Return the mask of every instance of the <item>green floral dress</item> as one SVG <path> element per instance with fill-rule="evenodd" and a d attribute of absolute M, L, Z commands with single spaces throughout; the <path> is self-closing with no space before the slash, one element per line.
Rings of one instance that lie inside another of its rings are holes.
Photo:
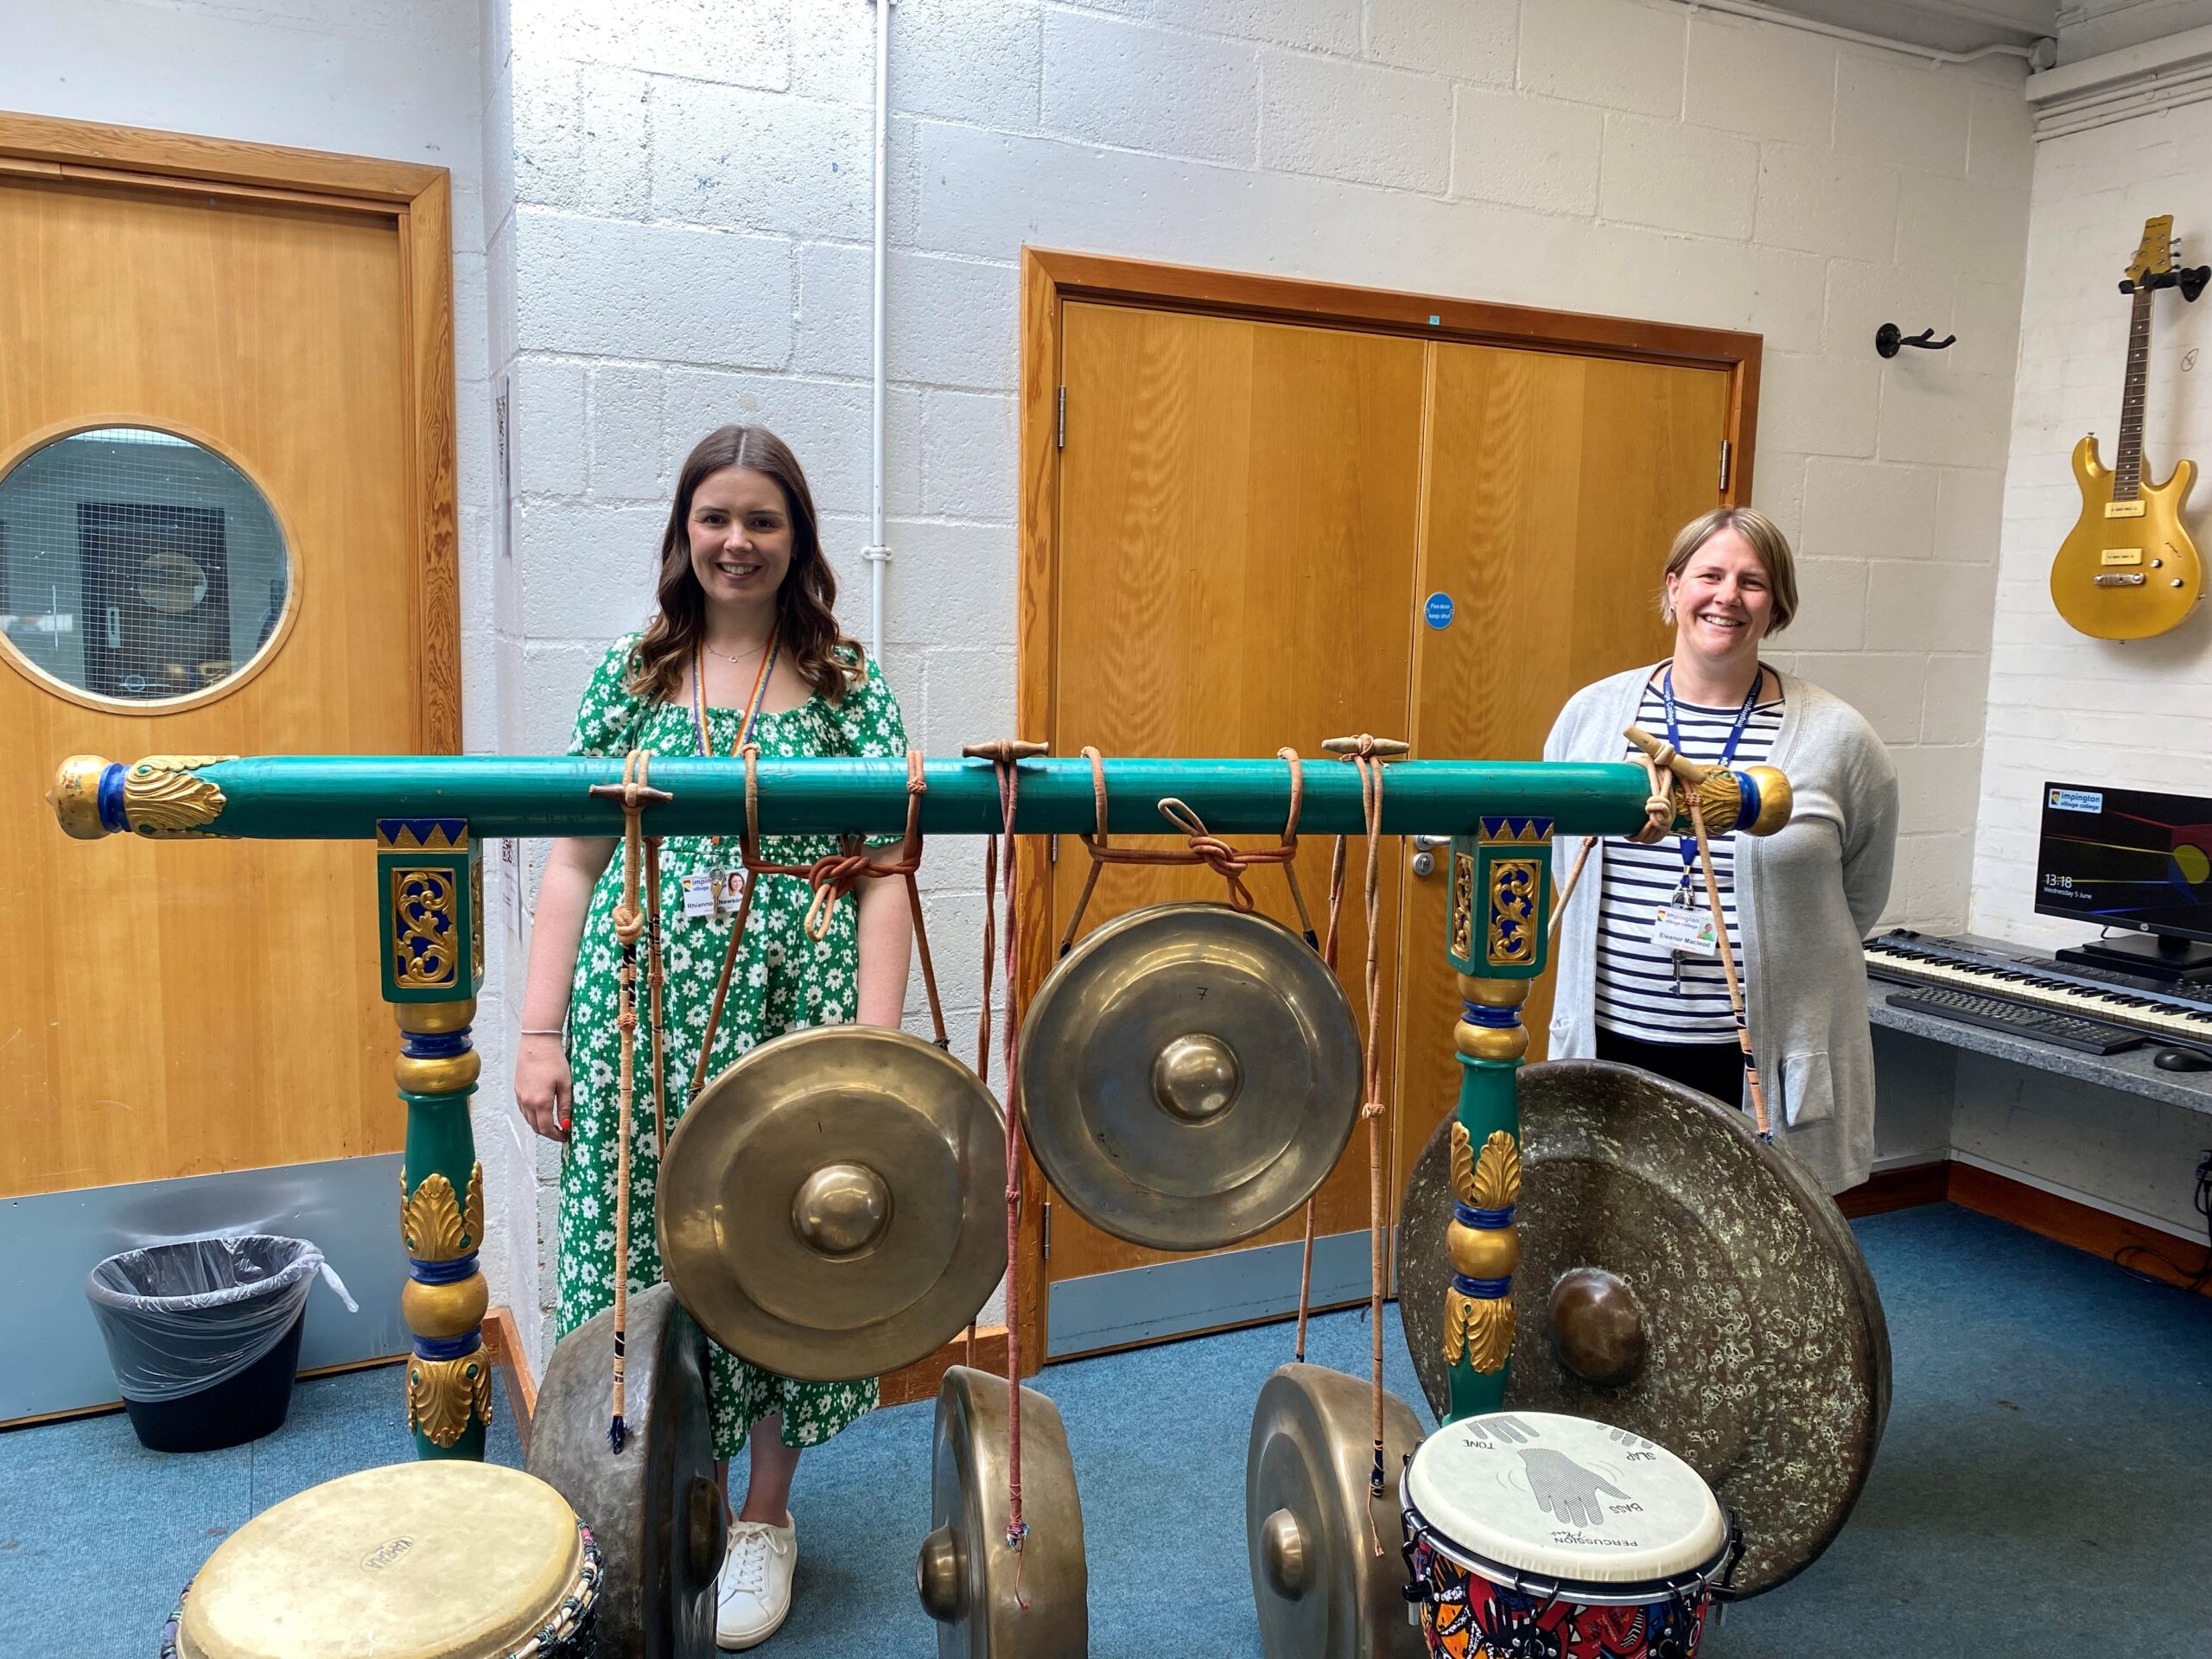
<path fill-rule="evenodd" d="M 559 1328 L 563 1334 L 613 1305 L 619 1103 L 618 950 L 612 924 L 623 880 L 619 853 L 594 887 L 573 982 L 569 1045 L 575 1084 L 571 1131 L 563 1158 L 559 1209 Z M 810 940 L 801 926 L 811 894 L 800 877 L 762 877 L 714 1046 L 710 1077 L 759 1043 L 792 1029 L 851 1021 L 855 1014 L 859 969 L 855 900 L 839 902 L 823 940 Z M 708 837 L 671 837 L 662 843 L 662 918 L 667 958 L 664 1017 L 670 1128 L 681 1118 L 731 925 L 728 917 L 684 917 L 682 877 L 738 861 L 734 835 L 718 849 Z M 784 1444 L 798 1448 L 825 1441 L 877 1404 L 876 1382 L 817 1382 L 784 1378 L 710 1345 L 713 1428 L 718 1456 L 736 1455 L 755 1421 L 780 1410 Z M 753 736 L 763 756 L 903 757 L 907 746 L 899 706 L 872 660 L 864 679 L 834 706 L 817 694 L 798 709 L 760 715 Z M 617 641 L 594 673 L 580 706 L 569 753 L 617 758 L 636 747 L 665 757 L 697 757 L 700 741 L 691 706 L 643 700 L 626 687 L 636 634 Z M 629 1281 L 633 1293 L 662 1279 L 652 1211 L 658 1170 L 645 1030 L 640 1021 L 638 1091 L 633 1103 Z M 838 850 L 832 837 L 764 837 L 760 855 L 768 863 L 804 864 Z M 716 708 L 707 710 L 715 753 L 728 756 L 738 736 L 743 711 Z"/>

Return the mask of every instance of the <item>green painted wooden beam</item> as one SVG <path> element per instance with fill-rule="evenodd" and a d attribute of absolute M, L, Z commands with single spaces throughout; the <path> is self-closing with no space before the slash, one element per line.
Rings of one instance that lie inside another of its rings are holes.
<path fill-rule="evenodd" d="M 612 836 L 620 832 L 620 808 L 588 792 L 593 785 L 620 783 L 620 760 L 486 757 L 256 757 L 181 769 L 156 759 L 130 767 L 84 755 L 64 761 L 50 797 L 64 829 L 85 838 L 149 826 L 245 839 L 372 839 L 379 819 L 461 819 L 474 836 Z M 1485 815 L 1530 815 L 1551 819 L 1559 834 L 1628 833 L 1643 823 L 1648 779 L 1635 765 L 1403 760 L 1389 766 L 1382 824 L 1387 833 L 1474 834 Z M 1288 806 L 1288 767 L 1280 760 L 1110 759 L 1103 762 L 1116 835 L 1175 834 L 1155 808 L 1161 797 L 1179 798 L 1217 834 L 1279 833 Z M 760 830 L 766 834 L 892 833 L 904 827 L 906 797 L 903 760 L 763 760 L 759 766 Z M 734 760 L 668 760 L 653 763 L 650 781 L 675 798 L 648 812 L 649 832 L 664 835 L 734 834 L 744 824 L 744 771 Z M 1091 772 L 1084 760 L 1054 758 L 1022 761 L 1017 829 L 1029 834 L 1076 834 L 1095 828 Z M 994 769 L 983 760 L 930 760 L 921 823 L 926 835 L 985 834 L 1001 828 Z M 1303 833 L 1357 833 L 1363 823 L 1356 769 L 1325 755 L 1306 762 Z"/>

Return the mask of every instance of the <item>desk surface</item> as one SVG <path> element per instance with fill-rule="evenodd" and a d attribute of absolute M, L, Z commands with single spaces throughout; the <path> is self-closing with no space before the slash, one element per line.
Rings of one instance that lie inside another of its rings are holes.
<path fill-rule="evenodd" d="M 1869 982 L 1868 1012 L 1873 1026 L 2147 1097 L 2212 1116 L 2212 1071 L 2170 1071 L 2157 1068 L 2152 1058 L 2162 1045 L 2152 1036 L 2142 1047 L 2106 1056 L 2062 1047 L 2024 1035 L 1968 1024 L 1887 1005 L 1887 995 L 1910 988 L 1877 979 Z"/>

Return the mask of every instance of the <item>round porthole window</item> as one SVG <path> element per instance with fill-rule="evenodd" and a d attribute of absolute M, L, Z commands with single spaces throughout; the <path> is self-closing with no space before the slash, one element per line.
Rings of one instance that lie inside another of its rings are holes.
<path fill-rule="evenodd" d="M 252 671 L 280 643 L 294 599 L 295 570 L 277 518 L 262 492 L 233 463 L 199 443 L 156 429 L 132 426 L 80 430 L 50 441 L 24 454 L 0 480 L 0 653 L 73 702 L 151 712 L 214 696 Z"/>

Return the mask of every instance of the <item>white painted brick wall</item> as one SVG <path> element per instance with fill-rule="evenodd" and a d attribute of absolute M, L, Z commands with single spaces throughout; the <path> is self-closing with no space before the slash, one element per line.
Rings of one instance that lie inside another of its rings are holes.
<path fill-rule="evenodd" d="M 2037 147 L 2019 363 L 1995 582 L 1986 760 L 1979 805 L 1971 917 L 1978 931 L 2054 944 L 2093 936 L 2091 929 L 2032 913 L 2039 785 L 2052 779 L 2212 795 L 2212 654 L 2202 607 L 2178 629 L 2150 640 L 2101 642 L 2075 632 L 2058 617 L 2047 590 L 2050 563 L 2080 509 L 2068 461 L 2081 435 L 2094 431 L 2108 466 L 2114 452 L 2130 304 L 2114 288 L 2151 213 L 2174 213 L 2189 263 L 2207 257 L 2203 205 L 2212 199 L 2212 105 L 2201 105 L 2048 141 Z M 2146 477 L 2161 480 L 2181 457 L 2212 461 L 2212 302 L 2187 306 L 2171 291 L 2156 297 L 2144 440 Z M 2200 548 L 2212 544 L 2201 490 L 2190 522 Z"/>
<path fill-rule="evenodd" d="M 1910 806 L 1894 915 L 1937 924 L 1962 920 L 1972 855 L 1988 630 L 2032 159 L 2016 67 L 1934 69 L 1783 29 L 1643 0 L 901 0 L 893 15 L 887 667 L 918 744 L 935 753 L 1013 723 L 1019 258 L 1024 244 L 1758 331 L 1767 339 L 1755 497 L 1803 544 L 1805 611 L 1773 654 L 1858 702 L 1900 754 Z M 850 630 L 865 633 L 873 7 L 864 0 L 747 0 L 717 34 L 705 3 L 613 9 L 567 0 L 528 9 L 486 95 L 494 117 L 516 86 L 512 210 L 491 213 L 493 351 L 516 374 L 519 543 L 499 595 L 500 739 L 517 752 L 558 746 L 583 677 L 610 637 L 640 620 L 674 464 L 714 424 L 759 420 L 793 442 L 815 486 Z M 973 1018 L 979 849 L 943 844 L 924 872 L 950 1007 Z M 1961 329 L 1954 353 L 1879 362 L 1871 335 L 1881 321 Z"/>

